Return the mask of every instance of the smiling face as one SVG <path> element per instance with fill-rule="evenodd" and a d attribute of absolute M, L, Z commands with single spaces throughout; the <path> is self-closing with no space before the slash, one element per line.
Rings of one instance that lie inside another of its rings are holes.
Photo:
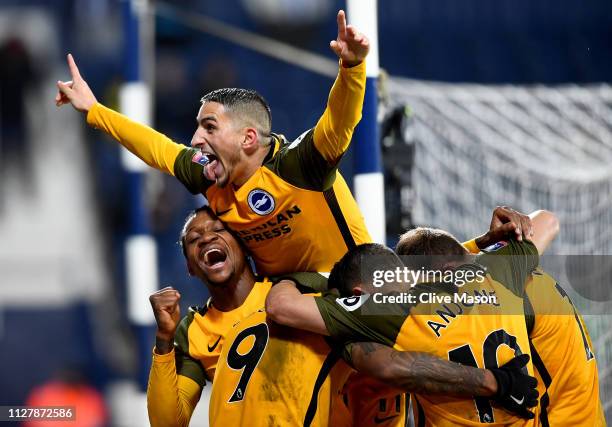
<path fill-rule="evenodd" d="M 233 280 L 237 280 L 247 266 L 244 252 L 236 239 L 214 215 L 206 210 L 200 210 L 185 225 L 182 240 L 188 268 L 190 274 L 199 278 L 212 286 L 222 286 Z"/>
<path fill-rule="evenodd" d="M 231 113 L 227 112 L 224 105 L 212 101 L 203 103 L 197 117 L 198 126 L 191 140 L 192 147 L 197 148 L 212 160 L 204 168 L 204 174 L 207 179 L 215 182 L 217 186 L 222 188 L 231 182 L 237 166 L 241 157 L 241 143 L 245 140 L 244 128 L 238 125 L 237 120 L 233 120 Z"/>

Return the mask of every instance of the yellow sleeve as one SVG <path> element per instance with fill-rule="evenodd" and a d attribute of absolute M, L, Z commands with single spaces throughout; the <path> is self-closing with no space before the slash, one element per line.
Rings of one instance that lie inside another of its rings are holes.
<path fill-rule="evenodd" d="M 96 103 L 89 111 L 87 115 L 87 123 L 94 128 L 100 129 L 112 136 L 122 145 L 150 166 L 174 176 L 174 163 L 180 152 L 187 147 L 174 142 L 164 135 L 151 128 L 133 121 L 123 115 L 100 104 Z"/>
<path fill-rule="evenodd" d="M 468 241 L 462 243 L 462 244 L 466 250 L 467 249 L 471 254 L 476 254 L 480 253 L 480 248 L 476 245 L 475 238 Z"/>
<path fill-rule="evenodd" d="M 150 373 L 147 394 L 147 404 L 150 423 L 152 427 L 184 427 L 188 425 L 196 405 L 200 398 L 202 389 L 194 380 L 176 373 L 175 354 L 174 350 L 167 354 L 159 355 L 153 351 L 153 361 Z"/>
<path fill-rule="evenodd" d="M 365 60 L 360 64 L 348 69 L 340 65 L 340 70 L 329 96 L 327 106 L 314 131 L 314 145 L 319 152 L 329 163 L 333 164 L 337 162 L 343 153 L 347 150 L 353 134 L 353 130 L 360 120 L 363 107 L 366 83 Z"/>

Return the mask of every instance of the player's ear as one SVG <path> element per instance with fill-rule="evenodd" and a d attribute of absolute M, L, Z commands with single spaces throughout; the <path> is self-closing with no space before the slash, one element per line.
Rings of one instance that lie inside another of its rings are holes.
<path fill-rule="evenodd" d="M 259 137 L 258 133 L 256 129 L 251 127 L 245 128 L 244 139 L 242 143 L 242 147 L 247 154 L 251 154 L 255 152 L 258 148 L 259 142 Z"/>

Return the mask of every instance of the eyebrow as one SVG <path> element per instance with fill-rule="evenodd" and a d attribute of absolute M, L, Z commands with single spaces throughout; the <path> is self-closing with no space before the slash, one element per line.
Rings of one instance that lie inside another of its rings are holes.
<path fill-rule="evenodd" d="M 217 122 L 217 120 L 215 116 L 213 115 L 207 115 L 198 120 L 196 117 L 196 122 L 199 124 L 203 124 L 204 122 L 209 121 Z"/>
<path fill-rule="evenodd" d="M 185 240 L 187 237 L 187 236 L 193 232 L 198 232 L 193 229 L 194 228 L 189 228 L 189 229 L 185 231 L 184 236 Z"/>
<path fill-rule="evenodd" d="M 186 230 L 184 235 L 187 236 L 191 231 L 199 233 L 200 231 L 197 229 L 202 228 L 202 226 L 191 226 Z M 213 221 L 213 226 L 214 226 L 218 223 L 220 224 L 223 229 L 227 229 L 225 225 L 222 221 L 217 219 Z"/>

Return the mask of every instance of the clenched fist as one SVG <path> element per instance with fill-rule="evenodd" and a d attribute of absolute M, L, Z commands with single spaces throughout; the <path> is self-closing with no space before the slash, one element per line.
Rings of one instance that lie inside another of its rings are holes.
<path fill-rule="evenodd" d="M 157 325 L 156 342 L 156 353 L 163 354 L 170 352 L 173 347 L 174 336 L 180 320 L 180 308 L 179 303 L 180 297 L 180 293 L 171 287 L 166 287 L 150 295 L 149 299 L 153 310 Z"/>
<path fill-rule="evenodd" d="M 515 210 L 506 206 L 497 206 L 493 212 L 492 218 L 489 231 L 476 239 L 476 243 L 479 248 L 483 249 L 502 240 L 514 237 L 520 242 L 524 238 L 531 240 L 534 234 L 532 221 L 529 216 Z"/>

